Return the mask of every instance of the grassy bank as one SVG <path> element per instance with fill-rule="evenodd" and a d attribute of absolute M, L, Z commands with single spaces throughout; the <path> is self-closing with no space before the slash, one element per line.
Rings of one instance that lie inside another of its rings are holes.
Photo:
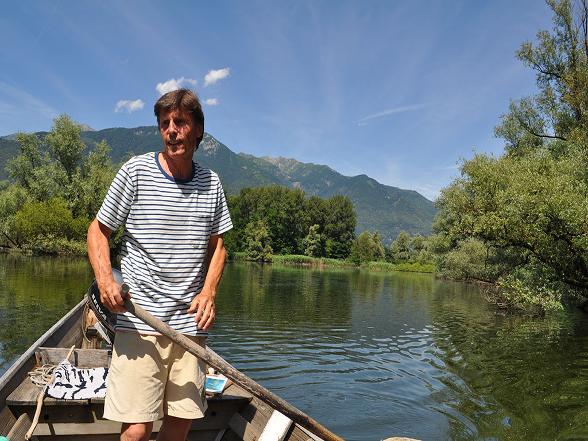
<path fill-rule="evenodd" d="M 377 262 L 372 262 L 366 263 L 361 265 L 361 268 L 367 269 L 371 271 L 396 271 L 407 272 L 430 273 L 435 273 L 435 264 L 422 264 L 417 262 L 413 263 L 406 262 L 404 263 L 397 263 L 381 262 Z"/>
<path fill-rule="evenodd" d="M 407 263 L 401 263 L 397 264 L 386 262 L 371 262 L 358 265 L 350 261 L 337 259 L 325 258 L 316 258 L 303 255 L 272 255 L 272 263 L 317 268 L 337 268 L 364 269 L 372 271 L 396 271 L 409 272 L 432 273 L 436 272 L 433 264 Z M 234 261 L 248 261 L 246 253 L 242 252 L 230 253 L 229 260 Z"/>

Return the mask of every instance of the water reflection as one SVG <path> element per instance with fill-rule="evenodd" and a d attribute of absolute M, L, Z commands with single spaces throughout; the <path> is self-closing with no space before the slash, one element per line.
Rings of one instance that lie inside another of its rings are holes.
<path fill-rule="evenodd" d="M 481 298 L 476 286 L 435 280 L 431 275 L 376 273 L 352 270 L 321 270 L 239 263 L 228 265 L 217 298 L 218 320 L 209 344 L 232 363 L 275 392 L 349 440 L 379 440 L 393 435 L 432 440 L 456 439 L 519 440 L 588 439 L 586 424 L 588 416 L 588 318 L 577 311 L 568 311 L 559 317 L 542 320 L 500 315 Z M 0 256 L 0 356 L 4 361 L 14 358 L 80 299 L 92 278 L 86 260 L 27 259 Z"/>
<path fill-rule="evenodd" d="M 48 258 L 0 255 L 0 374 L 4 372 L 16 357 L 22 353 L 41 335 L 69 310 L 80 301 L 91 280 L 91 270 L 85 259 Z"/>
<path fill-rule="evenodd" d="M 585 424 L 587 413 L 586 399 L 588 395 L 588 321 L 582 313 L 572 310 L 558 317 L 538 319 L 498 315 L 475 306 L 463 296 L 457 296 L 450 301 L 439 300 L 432 317 L 435 324 L 434 341 L 439 350 L 439 357 L 445 361 L 446 371 L 440 376 L 448 386 L 441 401 L 452 408 L 451 414 L 456 415 L 452 439 L 488 439 L 493 438 L 515 440 L 540 439 L 587 439 L 588 435 Z"/>

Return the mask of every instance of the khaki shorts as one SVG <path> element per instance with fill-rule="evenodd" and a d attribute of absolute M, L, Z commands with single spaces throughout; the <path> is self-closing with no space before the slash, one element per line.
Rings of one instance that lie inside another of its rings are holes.
<path fill-rule="evenodd" d="M 144 335 L 133 332 L 116 332 L 112 358 L 107 379 L 107 391 L 104 408 L 104 418 L 125 423 L 135 423 L 155 421 L 167 415 L 187 419 L 202 418 L 207 407 L 204 390 L 205 372 L 205 363 L 183 349 L 164 336 Z M 204 348 L 205 337 L 188 337 Z"/>

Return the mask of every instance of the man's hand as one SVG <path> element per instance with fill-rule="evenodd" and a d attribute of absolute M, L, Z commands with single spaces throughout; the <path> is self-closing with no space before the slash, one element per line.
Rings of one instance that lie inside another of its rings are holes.
<path fill-rule="evenodd" d="M 89 226 L 87 239 L 88 245 L 88 255 L 97 281 L 100 294 L 100 300 L 106 308 L 115 313 L 126 312 L 121 293 L 121 286 L 116 283 L 112 275 L 112 270 L 108 240 L 112 232 L 107 226 L 94 219 Z"/>
<path fill-rule="evenodd" d="M 112 312 L 117 313 L 123 313 L 127 311 L 124 307 L 124 300 L 122 296 L 121 290 L 121 286 L 112 279 L 103 283 L 99 283 L 100 297 L 101 302 L 105 306 Z M 128 295 L 130 296 L 130 292 Z"/>
<path fill-rule="evenodd" d="M 194 314 L 194 320 L 196 321 L 198 329 L 201 329 L 205 331 L 209 330 L 212 326 L 216 317 L 215 312 L 215 294 L 204 288 L 199 294 L 195 296 L 188 311 L 189 314 Z"/>

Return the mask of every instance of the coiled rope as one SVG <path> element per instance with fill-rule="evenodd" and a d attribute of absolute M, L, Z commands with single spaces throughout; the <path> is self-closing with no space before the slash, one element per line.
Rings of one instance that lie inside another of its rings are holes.
<path fill-rule="evenodd" d="M 55 371 L 58 365 L 46 364 L 29 372 L 29 377 L 34 384 L 41 388 L 37 397 L 36 409 L 32 423 L 30 428 L 25 435 L 25 440 L 30 440 L 38 423 L 43 403 L 43 400 L 49 384 L 53 382 Z M 65 360 L 68 360 L 75 349 L 75 345 L 70 348 Z"/>

